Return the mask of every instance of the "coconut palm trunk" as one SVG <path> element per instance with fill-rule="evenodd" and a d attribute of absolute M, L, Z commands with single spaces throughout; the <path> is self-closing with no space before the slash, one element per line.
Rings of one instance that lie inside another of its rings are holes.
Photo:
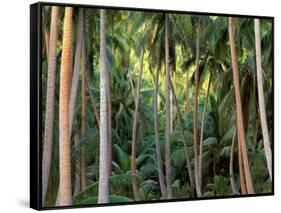
<path fill-rule="evenodd" d="M 240 141 L 238 139 L 238 157 L 239 169 L 240 185 L 241 190 L 241 194 L 247 194 L 245 181 L 243 169 L 243 163 L 242 154 Z"/>
<path fill-rule="evenodd" d="M 53 134 L 54 116 L 55 89 L 56 64 L 57 62 L 57 48 L 58 26 L 58 21 L 59 7 L 53 6 L 52 8 L 50 34 L 50 49 L 46 44 L 46 49 L 49 49 L 48 56 L 49 54 L 48 61 L 48 71 L 47 92 L 46 107 L 45 126 L 42 161 L 42 204 L 44 207 L 48 185 L 50 172 L 52 155 L 52 142 L 53 144 L 52 138 Z"/>
<path fill-rule="evenodd" d="M 184 152 L 186 160 L 186 164 L 188 171 L 189 178 L 191 187 L 191 197 L 195 197 L 195 191 L 194 193 L 195 185 L 192 169 L 190 158 L 188 152 L 187 141 L 184 130 L 183 120 L 180 113 L 180 109 L 177 98 L 175 90 L 169 74 L 170 84 L 171 89 L 175 104 L 176 108 L 177 115 L 178 117 L 180 130 L 183 136 L 184 143 L 183 141 L 184 148 Z"/>
<path fill-rule="evenodd" d="M 165 115 L 166 119 L 165 124 L 165 156 L 166 180 L 167 194 L 167 198 L 170 199 L 172 198 L 172 172 L 171 163 L 170 142 L 171 129 L 170 125 L 171 123 L 170 110 L 170 94 L 169 67 L 169 27 L 168 20 L 169 18 L 167 12 L 165 15 L 165 65 L 166 69 L 165 76 L 165 109 L 166 107 Z"/>
<path fill-rule="evenodd" d="M 212 73 L 211 71 L 210 75 L 207 90 L 205 99 L 201 122 L 200 140 L 199 157 L 199 163 L 198 168 L 199 166 L 198 173 L 199 171 L 198 177 L 199 175 L 199 180 L 200 188 L 202 188 L 202 159 L 203 149 L 204 131 L 204 124 L 205 116 L 208 100 L 209 92 L 211 83 Z"/>
<path fill-rule="evenodd" d="M 140 92 L 142 76 L 143 66 L 144 51 L 144 47 L 142 47 L 140 55 L 140 61 L 139 74 L 138 78 L 136 95 L 135 102 L 134 120 L 133 124 L 132 141 L 131 163 L 132 181 L 133 192 L 134 198 L 137 201 L 141 200 L 140 199 L 138 191 L 136 175 L 136 167 L 137 169 L 136 160 L 136 141 L 138 122 L 138 116 L 140 101 Z"/>
<path fill-rule="evenodd" d="M 241 100 L 240 89 L 239 74 L 237 57 L 235 45 L 234 31 L 232 21 L 232 17 L 229 17 L 228 20 L 229 21 L 228 26 L 229 34 L 230 46 L 231 56 L 233 75 L 234 84 L 235 90 L 236 108 L 237 118 L 237 122 L 238 140 L 240 141 L 241 149 L 245 175 L 247 191 L 248 194 L 254 194 L 254 189 L 252 184 L 252 180 L 250 171 L 248 158 L 247 151 L 246 140 L 243 121 L 242 105 Z"/>
<path fill-rule="evenodd" d="M 272 180 L 272 154 L 270 144 L 267 121 L 266 112 L 265 102 L 264 98 L 263 79 L 262 63 L 261 54 L 261 49 L 260 28 L 260 20 L 255 18 L 254 23 L 255 37 L 256 57 L 257 74 L 258 94 L 259 106 L 261 125 L 262 130 L 264 147 L 267 164 L 268 172 L 269 172 L 270 180 Z"/>
<path fill-rule="evenodd" d="M 106 69 L 107 64 L 106 47 L 106 10 L 102 9 L 100 11 L 100 149 L 99 172 L 99 178 L 98 199 L 98 203 L 108 203 L 109 199 L 109 190 L 108 167 L 108 111 L 107 106 L 108 108 L 107 97 L 107 80 L 106 76 L 107 68 Z"/>
<path fill-rule="evenodd" d="M 77 28 L 78 26 L 78 33 L 76 47 L 75 55 L 73 72 L 71 84 L 70 98 L 69 103 L 69 133 L 71 137 L 71 135 L 74 117 L 76 103 L 78 86 L 79 80 L 80 69 L 81 55 L 82 50 L 83 34 L 83 27 L 84 23 L 83 16 L 83 9 L 81 8 L 79 8 L 78 21 Z"/>
<path fill-rule="evenodd" d="M 167 198 L 167 192 L 165 184 L 165 178 L 163 172 L 163 166 L 161 154 L 161 149 L 159 135 L 158 115 L 158 102 L 159 80 L 160 67 L 157 68 L 155 83 L 154 96 L 154 126 L 155 136 L 156 150 L 157 164 L 159 180 L 162 197 L 165 199 Z"/>
<path fill-rule="evenodd" d="M 198 93 L 199 87 L 198 89 L 199 81 L 199 62 L 200 48 L 199 43 L 200 45 L 200 25 L 198 25 L 197 33 L 196 46 L 196 60 L 195 81 L 194 108 L 194 114 L 193 118 L 194 120 L 193 124 L 194 134 L 194 162 L 195 170 L 194 168 L 195 176 L 195 181 L 197 196 L 200 197 L 201 197 L 201 191 L 199 179 L 198 151 L 198 145 L 197 126 L 197 122 L 198 102 Z"/>
<path fill-rule="evenodd" d="M 65 13 L 63 29 L 63 35 L 62 52 L 61 63 L 60 86 L 60 90 L 59 101 L 60 99 L 59 108 L 59 170 L 60 176 L 59 187 L 60 185 L 59 194 L 59 205 L 62 206 L 72 205 L 72 200 L 71 177 L 71 157 L 70 148 L 69 125 L 69 87 L 70 89 L 69 80 L 69 75 L 71 72 L 72 67 L 70 66 L 72 42 L 72 23 L 73 7 L 65 7 Z"/>

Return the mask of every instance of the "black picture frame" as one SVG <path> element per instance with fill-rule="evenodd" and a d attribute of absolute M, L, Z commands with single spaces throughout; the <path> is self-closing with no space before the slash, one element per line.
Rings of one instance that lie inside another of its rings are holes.
<path fill-rule="evenodd" d="M 42 105 L 41 107 L 42 99 L 42 50 L 42 6 L 60 6 L 65 7 L 65 6 L 89 8 L 100 9 L 120 10 L 139 11 L 144 11 L 166 13 L 184 14 L 205 15 L 213 16 L 259 18 L 272 20 L 272 44 L 273 50 L 272 57 L 273 55 L 272 71 L 273 69 L 272 78 L 272 90 L 273 123 L 274 124 L 274 21 L 274 17 L 270 16 L 247 15 L 237 14 L 214 13 L 204 12 L 185 11 L 144 8 L 123 7 L 99 5 L 91 5 L 67 3 L 43 2 L 39 2 L 30 5 L 30 207 L 37 210 L 63 209 L 91 207 L 111 206 L 122 205 L 129 205 L 153 203 L 161 203 L 181 201 L 193 201 L 236 198 L 244 198 L 262 196 L 274 196 L 274 185 L 275 181 L 274 176 L 274 125 L 272 126 L 273 143 L 272 144 L 272 192 L 268 193 L 240 195 L 231 195 L 211 197 L 174 199 L 164 200 L 139 201 L 119 203 L 98 204 L 65 206 L 49 207 L 43 207 L 41 202 L 42 186 L 41 188 L 42 182 L 41 178 L 42 176 L 42 123 Z"/>

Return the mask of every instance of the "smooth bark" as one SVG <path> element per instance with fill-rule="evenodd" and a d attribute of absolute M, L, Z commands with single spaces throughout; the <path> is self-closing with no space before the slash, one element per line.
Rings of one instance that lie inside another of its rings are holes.
<path fill-rule="evenodd" d="M 270 180 L 272 180 L 272 155 L 269 136 L 268 129 L 266 113 L 266 109 L 264 97 L 263 80 L 262 62 L 261 55 L 261 48 L 260 27 L 260 21 L 259 19 L 255 19 L 254 21 L 255 35 L 256 58 L 257 76 L 258 95 L 260 116 L 261 126 L 263 136 L 263 140 L 265 153 L 267 163 L 268 173 L 269 171 Z"/>
<path fill-rule="evenodd" d="M 44 206 L 45 201 L 48 187 L 52 155 L 53 134 L 54 116 L 55 90 L 56 65 L 57 63 L 57 49 L 58 27 L 58 19 L 59 9 L 57 6 L 53 6 L 52 8 L 50 32 L 50 41 L 46 42 L 46 49 L 49 50 L 48 55 L 49 55 L 48 60 L 48 72 L 47 89 L 46 106 L 45 127 L 43 147 L 42 166 L 42 205 Z M 50 43 L 50 47 L 47 47 L 47 43 Z"/>

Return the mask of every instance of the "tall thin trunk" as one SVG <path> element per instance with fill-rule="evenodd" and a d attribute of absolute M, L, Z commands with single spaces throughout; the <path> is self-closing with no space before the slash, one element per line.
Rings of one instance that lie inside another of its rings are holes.
<path fill-rule="evenodd" d="M 81 128 L 82 136 L 85 132 L 86 124 L 86 58 L 85 41 L 83 37 L 82 42 L 82 83 L 81 87 L 82 103 L 81 111 L 82 123 Z M 85 153 L 85 149 L 83 145 L 81 148 L 81 188 L 83 192 L 86 188 L 86 170 Z"/>
<path fill-rule="evenodd" d="M 261 53 L 261 49 L 260 28 L 260 21 L 259 19 L 255 19 L 254 21 L 255 35 L 256 58 L 257 73 L 258 93 L 259 104 L 260 114 L 261 125 L 263 137 L 264 147 L 267 164 L 268 172 L 269 172 L 270 180 L 272 180 L 272 154 L 270 144 L 267 121 L 266 112 L 265 102 L 264 98 L 263 81 L 262 64 Z"/>
<path fill-rule="evenodd" d="M 191 163 L 190 158 L 188 152 L 187 141 L 184 130 L 183 120 L 180 113 L 180 109 L 177 98 L 176 93 L 172 82 L 170 79 L 170 85 L 171 89 L 175 104 L 176 108 L 177 116 L 178 114 L 179 125 L 181 132 L 183 136 L 184 142 L 183 141 L 184 148 L 184 152 L 186 160 L 186 164 L 187 166 L 188 172 L 191 188 L 191 197 L 195 197 L 194 188 L 195 190 L 195 185 L 194 180 Z M 170 75 L 169 76 L 170 78 Z"/>
<path fill-rule="evenodd" d="M 108 163 L 108 170 L 109 176 L 111 176 L 112 164 L 112 110 L 111 93 L 110 83 L 111 81 L 110 72 L 108 62 L 106 65 L 106 72 L 107 84 L 107 88 L 108 106 L 108 147 L 109 145 L 108 149 L 109 153 L 107 154 L 109 155 L 108 158 L 109 162 Z"/>
<path fill-rule="evenodd" d="M 185 112 L 188 112 L 189 110 L 189 71 L 186 71 L 186 83 L 185 87 L 186 85 L 185 92 Z"/>
<path fill-rule="evenodd" d="M 53 6 L 52 9 L 50 33 L 50 47 L 48 55 L 49 55 L 48 66 L 48 73 L 47 92 L 46 107 L 45 126 L 42 161 L 42 204 L 44 207 L 48 186 L 52 154 L 52 143 L 54 116 L 54 111 L 55 89 L 56 63 L 57 63 L 57 46 L 58 28 L 57 30 L 59 9 L 57 6 Z"/>
<path fill-rule="evenodd" d="M 47 63 L 49 60 L 49 53 L 50 39 L 50 34 L 48 30 L 46 28 L 44 31 L 45 46 L 46 53 Z"/>
<path fill-rule="evenodd" d="M 229 172 L 230 177 L 230 181 L 233 194 L 238 195 L 239 193 L 236 186 L 234 177 L 233 166 L 234 151 L 234 147 L 236 138 L 236 127 L 235 129 L 232 140 L 230 154 Z"/>
<path fill-rule="evenodd" d="M 140 57 L 140 61 L 139 74 L 138 78 L 136 95 L 135 102 L 134 121 L 133 125 L 132 140 L 132 145 L 131 162 L 132 182 L 132 183 L 134 198 L 137 201 L 141 200 L 140 199 L 137 186 L 136 173 L 136 167 L 137 169 L 136 160 L 136 137 L 138 122 L 138 118 L 140 99 L 140 92 L 142 76 L 143 67 L 144 51 L 144 47 L 142 47 Z"/>
<path fill-rule="evenodd" d="M 245 176 L 246 180 L 246 185 L 248 194 L 254 194 L 254 189 L 252 184 L 252 180 L 250 172 L 248 157 L 247 152 L 246 140 L 243 121 L 242 105 L 241 100 L 240 90 L 239 73 L 238 67 L 237 56 L 235 46 L 234 32 L 232 24 L 232 17 L 228 17 L 229 23 L 229 34 L 230 44 L 231 56 L 233 75 L 234 85 L 235 89 L 236 105 L 237 121 L 238 139 L 240 142 L 242 154 L 244 169 Z"/>
<path fill-rule="evenodd" d="M 200 188 L 202 188 L 202 160 L 203 148 L 204 132 L 204 124 L 205 114 L 207 106 L 209 93 L 211 81 L 212 76 L 212 72 L 211 71 L 208 84 L 207 91 L 204 103 L 203 114 L 202 112 L 201 126 L 200 137 L 200 141 L 199 158 L 199 171 L 198 177 L 199 175 L 199 180 Z"/>
<path fill-rule="evenodd" d="M 76 48 L 75 55 L 73 73 L 71 83 L 71 88 L 69 102 L 69 133 L 71 137 L 71 135 L 74 117 L 75 110 L 76 104 L 77 94 L 79 79 L 80 70 L 81 54 L 82 50 L 83 34 L 83 27 L 84 23 L 83 16 L 83 8 L 79 8 L 78 21 L 77 28 L 78 26 L 78 32 Z"/>
<path fill-rule="evenodd" d="M 197 122 L 198 102 L 198 94 L 199 74 L 199 62 L 200 48 L 199 44 L 200 40 L 200 25 L 198 25 L 197 33 L 196 46 L 196 61 L 195 80 L 195 85 L 194 104 L 194 115 L 193 117 L 194 121 L 193 125 L 194 133 L 194 158 L 195 164 L 194 162 L 195 168 L 195 181 L 197 196 L 200 197 L 201 197 L 201 189 L 199 179 L 198 154 L 198 145 L 197 126 Z"/>
<path fill-rule="evenodd" d="M 79 151 L 75 161 L 76 172 L 75 175 L 75 185 L 74 189 L 73 196 L 75 196 L 80 192 L 81 188 L 81 155 L 80 151 Z M 77 150 L 80 150 L 79 145 L 80 147 L 80 142 L 79 135 L 77 134 L 75 134 L 74 139 L 75 146 Z"/>
<path fill-rule="evenodd" d="M 159 84 L 158 86 L 159 79 L 160 67 L 158 67 L 157 70 L 155 82 L 154 97 L 154 124 L 155 138 L 156 148 L 157 164 L 159 180 L 162 197 L 165 199 L 167 198 L 167 192 L 165 184 L 165 178 L 163 172 L 163 166 L 161 154 L 161 149 L 159 135 L 158 115 L 158 92 Z"/>
<path fill-rule="evenodd" d="M 107 72 L 106 68 L 107 64 L 106 47 L 106 10 L 102 9 L 100 11 L 100 153 L 99 178 L 98 199 L 98 203 L 108 203 L 109 191 L 108 166 L 108 120 L 107 87 L 106 72 Z"/>
<path fill-rule="evenodd" d="M 165 112 L 166 122 L 165 129 L 165 156 L 166 176 L 167 197 L 167 198 L 170 199 L 172 198 L 172 176 L 170 146 L 170 132 L 171 128 L 170 126 L 171 122 L 170 111 L 170 93 L 169 68 L 169 34 L 168 15 L 166 12 L 165 17 L 165 64 L 166 68 L 165 81 L 165 92 L 166 96 L 165 101 L 165 106 L 166 110 Z"/>
<path fill-rule="evenodd" d="M 173 118 L 174 120 L 173 115 L 173 94 L 171 88 L 170 89 L 169 93 L 170 91 L 170 132 L 174 131 L 173 130 Z M 172 75 L 170 75 L 171 79 L 172 82 L 173 80 L 173 79 Z"/>
<path fill-rule="evenodd" d="M 254 148 L 254 152 L 256 152 L 258 140 L 259 127 L 260 125 L 259 112 L 257 112 L 255 123 L 255 128 L 253 142 Z"/>
<path fill-rule="evenodd" d="M 88 82 L 86 78 L 86 82 L 89 94 L 90 100 L 91 103 L 94 111 L 96 120 L 97 122 L 98 128 L 100 128 L 100 120 L 99 113 L 97 109 L 95 99 L 94 101 L 94 96 L 92 92 Z"/>
<path fill-rule="evenodd" d="M 61 63 L 60 86 L 60 94 L 59 101 L 60 99 L 59 110 L 59 169 L 60 173 L 59 194 L 59 205 L 64 206 L 68 205 L 72 205 L 72 200 L 71 177 L 71 157 L 70 148 L 69 125 L 69 87 L 70 89 L 69 80 L 69 75 L 71 72 L 72 67 L 70 67 L 71 54 L 72 42 L 72 23 L 73 7 L 65 7 L 65 13 L 63 31 L 63 37 L 62 52 Z"/>
<path fill-rule="evenodd" d="M 238 140 L 238 157 L 239 169 L 240 185 L 241 190 L 241 194 L 247 194 L 245 181 L 244 177 L 243 166 L 243 162 L 242 155 L 241 144 L 238 138 L 237 142 Z"/>

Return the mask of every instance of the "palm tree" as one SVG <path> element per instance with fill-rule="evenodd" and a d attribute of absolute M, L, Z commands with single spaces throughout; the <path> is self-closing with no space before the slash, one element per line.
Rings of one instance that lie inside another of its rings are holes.
<path fill-rule="evenodd" d="M 230 46 L 231 56 L 232 66 L 233 76 L 235 91 L 236 106 L 237 120 L 238 140 L 240 141 L 242 156 L 243 161 L 246 184 L 248 194 L 254 194 L 254 189 L 252 184 L 252 180 L 250 172 L 248 157 L 247 152 L 246 140 L 243 121 L 243 117 L 241 99 L 240 91 L 239 74 L 238 66 L 237 57 L 235 46 L 234 32 L 232 20 L 232 17 L 229 17 L 228 20 L 229 21 L 228 25 Z"/>
<path fill-rule="evenodd" d="M 72 76 L 71 87 L 69 105 L 69 133 L 71 137 L 72 128 L 74 117 L 75 108 L 76 104 L 77 92 L 78 87 L 80 70 L 81 54 L 82 49 L 83 33 L 84 20 L 83 16 L 83 8 L 79 8 L 78 21 L 77 28 L 78 26 L 78 32 L 76 48 L 74 63 L 73 75 Z"/>
<path fill-rule="evenodd" d="M 170 137 L 171 131 L 170 133 L 171 128 L 170 126 L 171 122 L 170 105 L 170 90 L 169 69 L 169 22 L 168 24 L 169 18 L 169 16 L 166 12 L 165 17 L 165 64 L 166 68 L 165 81 L 165 105 L 166 111 L 165 113 L 166 117 L 165 138 L 165 155 L 166 175 L 167 199 L 171 199 L 172 197 L 172 188 L 171 184 L 172 180 L 172 175 L 170 149 Z"/>
<path fill-rule="evenodd" d="M 107 67 L 106 44 L 106 10 L 102 9 L 100 11 L 100 153 L 99 176 L 98 200 L 98 203 L 108 203 L 109 190 L 108 173 L 108 114 L 107 105 L 108 107 L 107 100 L 107 86 L 106 75 L 107 70 L 106 65 Z"/>
<path fill-rule="evenodd" d="M 156 150 L 157 164 L 159 180 L 162 197 L 165 199 L 167 198 L 167 192 L 165 184 L 165 178 L 163 172 L 163 165 L 162 161 L 160 145 L 159 134 L 158 115 L 158 102 L 159 78 L 160 69 L 161 68 L 157 67 L 156 77 L 155 81 L 154 98 L 154 112 L 153 116 L 154 118 L 154 128 L 155 136 Z"/>
<path fill-rule="evenodd" d="M 59 143 L 59 169 L 60 173 L 59 192 L 59 204 L 63 206 L 64 205 L 72 205 L 71 175 L 71 163 L 70 148 L 69 125 L 69 87 L 70 89 L 69 80 L 69 75 L 71 72 L 70 62 L 71 58 L 72 38 L 72 23 L 73 7 L 65 7 L 65 13 L 63 29 L 63 37 L 62 50 L 61 63 L 60 86 L 60 93 L 59 98 L 60 102 L 59 107 Z"/>
<path fill-rule="evenodd" d="M 54 119 L 54 112 L 55 90 L 55 78 L 56 74 L 57 52 L 57 46 L 58 28 L 57 30 L 58 21 L 59 7 L 53 5 L 52 9 L 50 33 L 50 48 L 45 47 L 49 50 L 48 56 L 49 54 L 48 61 L 48 78 L 47 89 L 46 112 L 45 124 L 44 141 L 43 145 L 42 168 L 42 205 L 44 206 L 47 191 L 48 187 L 49 177 L 51 164 L 52 154 L 52 142 Z"/>
<path fill-rule="evenodd" d="M 197 37 L 196 42 L 196 57 L 195 84 L 194 104 L 194 115 L 193 117 L 194 121 L 193 125 L 194 137 L 194 161 L 195 171 L 194 169 L 195 175 L 195 183 L 197 195 L 199 197 L 201 197 L 201 190 L 199 181 L 199 177 L 198 152 L 197 144 L 198 146 L 197 131 L 197 121 L 198 101 L 198 97 L 199 73 L 199 66 L 200 46 L 200 21 L 198 21 Z"/>
<path fill-rule="evenodd" d="M 268 172 L 269 172 L 270 180 L 272 180 L 272 154 L 270 144 L 268 129 L 267 122 L 266 112 L 264 96 L 263 83 L 262 63 L 261 54 L 261 49 L 260 28 L 260 20 L 255 18 L 254 22 L 255 38 L 256 57 L 257 77 L 258 91 L 259 109 L 260 115 L 261 125 L 263 136 L 264 147 L 267 164 Z"/>
<path fill-rule="evenodd" d="M 132 141 L 131 166 L 132 178 L 132 183 L 134 198 L 137 201 L 141 200 L 140 199 L 137 186 L 136 173 L 136 166 L 137 168 L 136 161 L 136 137 L 138 122 L 138 118 L 140 98 L 140 92 L 142 76 L 143 67 L 144 51 L 144 47 L 142 47 L 140 55 L 140 61 L 139 74 L 138 78 L 136 95 L 135 102 L 134 120 L 133 124 Z"/>
<path fill-rule="evenodd" d="M 198 167 L 199 169 L 198 173 L 199 172 L 198 176 L 199 180 L 200 188 L 202 188 L 202 158 L 203 146 L 204 130 L 204 122 L 205 114 L 207 106 L 209 93 L 211 83 L 212 73 L 211 71 L 210 75 L 207 90 L 205 99 L 204 104 L 204 106 L 202 116 L 201 124 L 200 141 L 199 158 L 199 163 Z"/>

